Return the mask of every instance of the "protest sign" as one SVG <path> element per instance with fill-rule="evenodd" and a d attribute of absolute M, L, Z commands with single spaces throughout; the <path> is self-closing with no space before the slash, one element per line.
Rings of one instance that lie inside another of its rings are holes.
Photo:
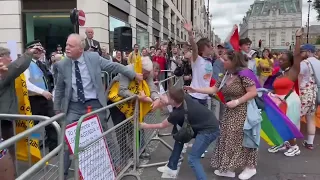
<path fill-rule="evenodd" d="M 81 125 L 80 138 L 79 143 L 80 143 L 79 147 L 85 147 L 85 149 L 79 153 L 79 170 L 80 175 L 83 180 L 93 180 L 91 179 L 100 180 L 102 176 L 102 180 L 115 180 L 115 172 L 112 163 L 110 153 L 104 138 L 97 139 L 102 136 L 102 130 L 99 118 L 95 115 L 90 117 L 83 121 Z M 77 122 L 68 125 L 66 129 L 65 138 L 70 151 L 73 155 L 74 151 L 76 134 Z M 87 147 L 86 147 L 90 143 L 92 143 Z"/>

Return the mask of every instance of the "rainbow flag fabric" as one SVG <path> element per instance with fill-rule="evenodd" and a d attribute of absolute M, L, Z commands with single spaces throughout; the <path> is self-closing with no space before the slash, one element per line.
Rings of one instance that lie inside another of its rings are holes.
<path fill-rule="evenodd" d="M 262 116 L 263 120 L 261 124 L 261 138 L 267 142 L 270 146 L 279 145 L 283 144 L 285 140 L 286 141 L 296 138 L 303 138 L 302 134 L 298 129 L 290 120 L 286 115 L 282 113 L 278 106 L 275 104 L 267 94 L 263 94 L 262 98 L 264 103 L 265 108 L 262 112 Z M 245 69 L 241 71 L 240 70 L 239 75 L 243 77 L 247 77 L 253 80 L 256 84 L 257 89 L 258 88 L 262 88 L 258 80 L 254 74 L 250 69 Z"/>

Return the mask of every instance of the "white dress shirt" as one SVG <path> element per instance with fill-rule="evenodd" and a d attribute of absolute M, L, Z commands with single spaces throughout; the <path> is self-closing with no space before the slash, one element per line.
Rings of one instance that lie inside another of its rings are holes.
<path fill-rule="evenodd" d="M 86 100 L 97 99 L 97 95 L 96 90 L 93 83 L 84 59 L 83 54 L 79 59 L 75 60 L 78 61 L 78 66 L 81 73 L 81 78 L 84 92 L 85 98 Z M 77 89 L 75 71 L 75 64 L 73 59 L 72 66 L 72 102 L 78 102 Z"/>
<path fill-rule="evenodd" d="M 29 68 L 25 70 L 24 73 L 26 81 L 26 84 L 28 91 L 29 96 L 43 95 L 42 94 L 45 90 L 41 88 L 40 88 L 32 83 L 30 81 L 30 73 Z M 33 62 L 30 63 L 36 63 L 37 60 L 32 59 Z"/>

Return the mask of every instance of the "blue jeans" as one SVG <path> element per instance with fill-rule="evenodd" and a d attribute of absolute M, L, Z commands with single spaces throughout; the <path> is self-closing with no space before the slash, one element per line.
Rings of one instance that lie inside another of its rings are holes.
<path fill-rule="evenodd" d="M 193 144 L 191 152 L 189 153 L 188 160 L 189 165 L 193 170 L 197 179 L 198 180 L 207 180 L 206 174 L 203 169 L 201 162 L 200 163 L 201 156 L 207 149 L 212 142 L 216 140 L 216 139 L 220 134 L 220 130 L 213 132 L 210 133 L 198 134 L 195 138 L 194 144 Z M 177 167 L 183 147 L 184 144 L 180 143 L 176 141 L 171 155 L 169 159 L 168 167 L 173 170 L 177 170 Z"/>

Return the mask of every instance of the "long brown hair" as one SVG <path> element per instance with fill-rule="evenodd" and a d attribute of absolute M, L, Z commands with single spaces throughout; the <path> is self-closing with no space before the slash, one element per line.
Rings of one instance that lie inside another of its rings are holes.
<path fill-rule="evenodd" d="M 248 64 L 248 59 L 243 53 L 234 51 L 232 50 L 230 50 L 226 52 L 228 59 L 230 59 L 232 63 L 234 63 L 236 69 L 243 68 L 247 68 Z"/>

